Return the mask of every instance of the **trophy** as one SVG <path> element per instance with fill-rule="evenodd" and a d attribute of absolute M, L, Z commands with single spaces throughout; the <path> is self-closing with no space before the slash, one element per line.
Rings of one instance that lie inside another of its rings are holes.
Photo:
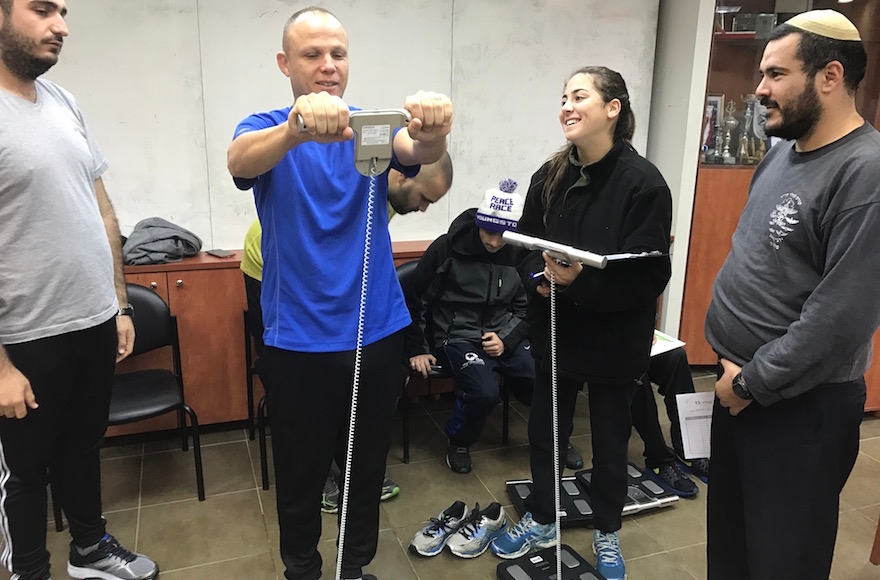
<path fill-rule="evenodd" d="M 736 158 L 730 154 L 730 147 L 732 136 L 732 132 L 735 131 L 739 124 L 737 120 L 734 116 L 736 109 L 736 105 L 733 99 L 730 99 L 725 109 L 727 113 L 723 121 L 724 133 L 723 150 L 722 155 L 724 164 L 736 164 Z"/>
<path fill-rule="evenodd" d="M 755 106 L 757 102 L 757 97 L 753 94 L 749 94 L 741 97 L 746 106 L 742 121 L 742 130 L 740 140 L 740 146 L 738 154 L 741 163 L 746 164 L 753 164 L 758 162 L 763 155 L 759 153 L 759 147 L 758 142 L 761 141 L 755 133 L 754 127 L 755 117 Z"/>

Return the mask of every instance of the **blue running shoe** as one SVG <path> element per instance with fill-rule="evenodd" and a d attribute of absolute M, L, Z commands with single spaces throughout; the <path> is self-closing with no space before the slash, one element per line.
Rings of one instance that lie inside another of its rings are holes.
<path fill-rule="evenodd" d="M 409 547 L 410 551 L 423 556 L 434 556 L 441 552 L 449 539 L 461 526 L 466 519 L 468 512 L 466 505 L 462 501 L 457 501 L 441 512 L 437 518 L 432 518 L 428 525 L 418 532 L 411 541 Z"/>
<path fill-rule="evenodd" d="M 507 526 L 506 515 L 500 503 L 494 502 L 481 512 L 478 503 L 456 533 L 451 536 L 447 543 L 452 554 L 462 558 L 474 558 L 484 553 L 494 539 L 503 534 Z"/>
<path fill-rule="evenodd" d="M 492 541 L 491 545 L 493 553 L 502 559 L 514 559 L 527 553 L 534 547 L 541 548 L 548 548 L 556 545 L 557 537 L 555 522 L 547 524 L 540 524 L 534 521 L 530 512 L 526 512 L 520 521 L 512 528 L 508 528 L 506 533 L 500 535 Z"/>
<path fill-rule="evenodd" d="M 606 533 L 596 530 L 594 534 L 593 551 L 597 558 L 596 570 L 607 580 L 625 580 L 626 576 L 624 561 L 621 554 L 619 542 L 619 537 L 616 532 Z"/>

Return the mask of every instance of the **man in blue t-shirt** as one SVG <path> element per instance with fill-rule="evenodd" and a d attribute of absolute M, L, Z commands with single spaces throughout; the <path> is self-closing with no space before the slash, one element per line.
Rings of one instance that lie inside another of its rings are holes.
<path fill-rule="evenodd" d="M 357 428 L 353 448 L 342 578 L 362 578 L 362 569 L 375 555 L 378 537 L 378 505 L 390 435 L 391 418 L 399 387 L 398 373 L 404 328 L 411 322 L 393 264 L 387 214 L 388 172 L 367 179 L 354 166 L 352 129 L 348 125 L 350 108 L 342 99 L 348 76 L 348 40 L 340 21 L 324 9 L 313 7 L 294 13 L 284 26 L 283 49 L 277 56 L 278 66 L 290 80 L 295 101 L 293 107 L 252 115 L 240 123 L 228 151 L 228 168 L 240 189 L 253 188 L 259 220 L 263 228 L 262 246 L 264 263 L 261 300 L 265 326 L 263 359 L 274 450 L 281 554 L 286 577 L 308 580 L 321 577 L 321 558 L 317 549 L 321 528 L 320 497 L 333 458 L 344 466 L 358 338 L 361 343 Z M 393 137 L 392 166 L 406 176 L 415 176 L 421 164 L 433 163 L 444 154 L 452 117 L 452 103 L 444 94 L 420 92 L 404 100 L 413 120 Z M 365 252 L 370 260 L 363 304 L 361 297 Z M 297 115 L 302 118 L 309 132 L 298 131 Z"/>

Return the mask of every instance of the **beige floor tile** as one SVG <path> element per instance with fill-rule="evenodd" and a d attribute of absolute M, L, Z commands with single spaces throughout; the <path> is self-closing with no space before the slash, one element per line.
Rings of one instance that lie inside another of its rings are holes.
<path fill-rule="evenodd" d="M 142 442 L 119 444 L 114 442 L 112 438 L 105 441 L 100 451 L 100 456 L 102 460 L 116 458 L 142 455 L 144 446 Z"/>
<path fill-rule="evenodd" d="M 877 461 L 880 462 L 880 437 L 862 440 L 860 443 L 860 452 Z"/>
<path fill-rule="evenodd" d="M 410 441 L 410 462 L 416 462 L 428 459 L 445 457 L 447 446 L 447 439 L 442 430 L 442 423 L 438 425 L 433 415 L 424 415 L 416 419 L 411 416 L 409 437 Z M 401 419 L 395 419 L 391 432 L 392 436 L 388 464 L 393 465 L 401 465 L 403 460 L 402 427 Z"/>
<path fill-rule="evenodd" d="M 856 508 L 860 508 L 880 503 L 880 461 L 874 459 L 863 453 L 859 453 L 855 466 L 841 494 L 841 498 L 848 505 Z"/>
<path fill-rule="evenodd" d="M 142 456 L 131 456 L 101 461 L 101 475 L 102 503 L 104 511 L 115 511 L 130 508 L 137 508 L 141 481 L 141 470 Z"/>
<path fill-rule="evenodd" d="M 626 561 L 626 565 L 627 577 L 631 580 L 645 579 L 656 580 L 690 580 L 695 577 L 679 562 L 669 554 L 665 552 L 640 558 L 630 559 Z"/>
<path fill-rule="evenodd" d="M 276 580 L 275 562 L 271 553 L 265 553 L 256 555 L 243 557 L 195 567 L 168 571 L 161 571 L 161 580 L 217 580 L 221 579 L 236 580 Z"/>
<path fill-rule="evenodd" d="M 204 432 L 204 428 L 200 433 L 200 442 L 203 447 L 220 444 L 247 440 L 247 433 L 245 429 L 237 429 Z M 150 439 L 144 443 L 144 453 L 150 453 L 174 450 L 182 450 L 181 446 L 182 440 L 173 432 L 169 432 L 167 437 L 159 439 Z"/>
<path fill-rule="evenodd" d="M 270 552 L 265 522 L 261 514 L 256 490 L 209 497 L 204 503 L 194 499 L 148 507 L 141 510 L 139 533 L 139 548 L 159 562 L 163 569 L 171 570 L 211 563 L 223 560 Z"/>
<path fill-rule="evenodd" d="M 650 511 L 632 516 L 634 520 L 648 535 L 659 543 L 664 550 L 671 550 L 696 544 L 705 541 L 706 535 L 706 487 L 700 481 L 700 493 L 692 499 L 681 499 L 671 506 Z"/>
<path fill-rule="evenodd" d="M 256 478 L 257 485 L 262 487 L 261 462 L 259 439 L 257 438 L 252 441 L 247 441 L 252 468 Z M 275 482 L 272 446 L 272 440 L 271 436 L 267 436 L 266 441 L 267 466 L 268 480 L 270 486 L 274 486 Z"/>
<path fill-rule="evenodd" d="M 876 413 L 866 414 L 863 418 L 860 428 L 860 435 L 862 439 L 865 439 L 875 437 L 880 437 L 880 412 Z"/>
<path fill-rule="evenodd" d="M 670 555 L 697 580 L 706 580 L 707 576 L 706 551 L 706 543 L 701 543 L 696 545 L 669 551 Z"/>
<path fill-rule="evenodd" d="M 837 540 L 831 574 L 832 580 L 880 579 L 880 567 L 872 565 L 868 560 L 877 526 L 876 520 L 871 520 L 859 511 L 855 511 L 840 514 Z"/>

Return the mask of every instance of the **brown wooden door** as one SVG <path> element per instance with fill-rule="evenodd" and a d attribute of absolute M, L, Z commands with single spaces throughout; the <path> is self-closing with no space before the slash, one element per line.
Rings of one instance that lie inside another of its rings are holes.
<path fill-rule="evenodd" d="M 247 418 L 243 313 L 246 303 L 242 274 L 238 268 L 168 272 L 168 288 L 171 311 L 177 318 L 186 401 L 195 410 L 202 424 L 243 420 Z"/>
<path fill-rule="evenodd" d="M 685 348 L 691 365 L 709 365 L 717 363 L 717 357 L 705 339 L 704 334 L 705 317 L 711 298 L 712 284 L 730 249 L 732 236 L 747 198 L 748 188 L 754 169 L 750 167 L 722 168 L 700 167 L 697 180 L 685 282 L 680 332 L 680 339 L 686 342 Z"/>

